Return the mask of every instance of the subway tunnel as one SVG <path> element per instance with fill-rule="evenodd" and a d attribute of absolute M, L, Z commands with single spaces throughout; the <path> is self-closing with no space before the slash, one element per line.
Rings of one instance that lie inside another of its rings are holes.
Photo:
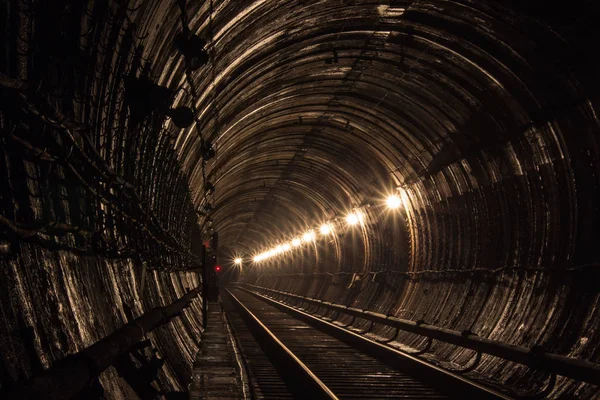
<path fill-rule="evenodd" d="M 218 264 L 220 283 L 239 282 L 397 317 L 598 365 L 600 358 L 600 189 L 599 5 L 583 0 L 557 4 L 543 1 L 393 0 L 130 0 L 126 1 L 6 0 L 0 3 L 2 47 L 0 58 L 1 195 L 0 236 L 0 390 L 9 390 L 96 342 L 155 307 L 168 305 L 208 280 Z M 147 335 L 164 361 L 155 384 L 164 392 L 185 392 L 193 379 L 193 363 L 202 344 L 207 300 L 205 292 L 176 318 Z M 550 379 L 548 373 L 485 353 L 469 377 L 519 394 L 542 391 Z M 469 364 L 474 351 L 436 340 L 425 356 L 434 364 L 452 369 Z M 548 398 L 600 398 L 598 385 L 559 374 Z M 112 366 L 98 378 L 106 398 L 138 398 Z M 395 340 L 408 349 L 422 349 L 427 338 L 402 331 Z M 371 334 L 388 337 L 394 329 L 377 325 Z"/>

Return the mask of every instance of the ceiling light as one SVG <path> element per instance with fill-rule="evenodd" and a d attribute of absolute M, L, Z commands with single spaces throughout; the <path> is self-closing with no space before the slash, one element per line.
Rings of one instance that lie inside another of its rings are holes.
<path fill-rule="evenodd" d="M 234 263 L 238 265 L 242 263 L 242 258 L 235 258 L 234 261 Z"/>
<path fill-rule="evenodd" d="M 298 238 L 294 238 L 296 239 L 293 239 L 291 243 L 293 245 L 291 246 L 297 247 L 301 245 L 301 240 Z"/>
<path fill-rule="evenodd" d="M 207 45 L 205 41 L 195 35 L 188 35 L 184 32 L 180 32 L 175 37 L 175 47 L 185 56 L 188 66 L 192 70 L 197 70 L 203 65 L 209 62 L 209 55 L 205 48 Z"/>
<path fill-rule="evenodd" d="M 391 209 L 396 209 L 400 207 L 402 203 L 402 202 L 399 196 L 395 195 L 390 195 L 386 200 L 387 207 Z"/>
<path fill-rule="evenodd" d="M 145 78 L 139 78 L 134 75 L 129 75 L 124 77 L 124 103 L 128 106 L 130 113 L 130 119 L 132 124 L 136 125 L 141 122 L 151 114 L 156 111 L 163 113 L 169 109 L 168 101 L 173 97 L 173 91 L 165 87 L 157 85 Z"/>
<path fill-rule="evenodd" d="M 283 245 L 283 250 L 285 251 L 289 251 L 291 249 L 291 245 L 287 243 Z"/>
<path fill-rule="evenodd" d="M 320 231 L 322 235 L 327 235 L 331 233 L 332 229 L 331 225 L 327 223 L 328 224 L 324 224 L 320 227 Z"/>
<path fill-rule="evenodd" d="M 176 108 L 167 110 L 166 114 L 173 122 L 178 128 L 182 129 L 187 128 L 192 125 L 195 117 L 193 111 L 189 107 L 181 106 Z"/>
<path fill-rule="evenodd" d="M 355 225 L 363 222 L 363 214 L 359 211 L 357 211 L 350 214 L 346 216 L 346 222 L 350 225 Z"/>
<path fill-rule="evenodd" d="M 308 231 L 303 235 L 303 239 L 305 242 L 309 242 L 313 240 L 314 240 L 315 236 L 314 231 Z"/>
<path fill-rule="evenodd" d="M 377 9 L 379 16 L 383 17 L 392 18 L 397 18 L 403 15 L 406 10 L 404 7 L 396 7 L 388 5 L 378 5 Z"/>

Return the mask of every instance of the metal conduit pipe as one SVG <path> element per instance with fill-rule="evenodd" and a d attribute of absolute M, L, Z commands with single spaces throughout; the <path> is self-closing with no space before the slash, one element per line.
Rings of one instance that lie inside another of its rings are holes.
<path fill-rule="evenodd" d="M 67 357 L 39 375 L 35 376 L 14 388 L 11 392 L 4 394 L 0 397 L 8 399 L 68 399 L 72 398 L 82 391 L 91 381 L 114 363 L 118 356 L 125 354 L 150 331 L 169 322 L 172 318 L 178 316 L 200 292 L 201 288 L 197 287 L 169 305 L 155 308 L 139 317 L 103 339 L 76 354 Z"/>

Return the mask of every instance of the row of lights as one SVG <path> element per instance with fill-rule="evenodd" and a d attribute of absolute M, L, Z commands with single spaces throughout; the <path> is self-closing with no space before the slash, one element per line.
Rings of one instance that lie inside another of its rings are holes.
<path fill-rule="evenodd" d="M 314 229 L 311 229 L 303 234 L 301 237 L 294 238 L 290 241 L 280 244 L 269 250 L 254 256 L 253 259 L 254 262 L 259 262 L 290 251 L 295 248 L 299 247 L 304 243 L 308 243 L 312 242 L 316 239 L 317 235 Z M 364 215 L 360 210 L 356 210 L 346 216 L 345 220 L 348 225 L 352 226 L 364 223 Z M 386 200 L 386 206 L 390 209 L 398 209 L 402 204 L 402 199 L 397 195 L 390 195 Z M 328 236 L 333 232 L 334 228 L 331 223 L 325 223 L 319 227 L 319 232 L 321 236 Z M 243 263 L 243 259 L 239 257 L 234 259 L 235 264 L 240 265 Z"/>

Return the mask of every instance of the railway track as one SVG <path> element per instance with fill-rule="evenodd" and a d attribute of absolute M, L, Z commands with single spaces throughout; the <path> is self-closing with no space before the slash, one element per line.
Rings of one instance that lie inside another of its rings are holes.
<path fill-rule="evenodd" d="M 254 292 L 241 288 L 232 288 L 224 292 L 223 301 L 246 361 L 255 398 L 342 399 L 508 399 L 506 396 L 405 354 L 377 343 Z"/>

